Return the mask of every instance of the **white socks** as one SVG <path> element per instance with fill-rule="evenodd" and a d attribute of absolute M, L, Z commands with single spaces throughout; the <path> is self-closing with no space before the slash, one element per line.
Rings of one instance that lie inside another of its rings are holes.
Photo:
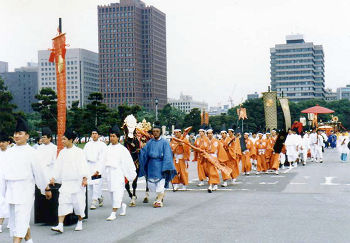
<path fill-rule="evenodd" d="M 24 241 L 27 243 L 33 243 L 32 239 L 27 240 L 29 241 Z"/>

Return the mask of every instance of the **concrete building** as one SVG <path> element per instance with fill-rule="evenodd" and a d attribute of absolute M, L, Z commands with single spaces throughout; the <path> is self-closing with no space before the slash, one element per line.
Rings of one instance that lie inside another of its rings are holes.
<path fill-rule="evenodd" d="M 18 68 L 15 68 L 15 72 L 38 72 L 38 63 L 30 62 L 29 62 L 28 61 L 27 66 L 22 67 Z"/>
<path fill-rule="evenodd" d="M 3 61 L 0 61 L 0 73 L 3 73 L 8 72 L 8 63 Z"/>
<path fill-rule="evenodd" d="M 343 87 L 337 88 L 336 92 L 337 100 L 344 99 L 346 99 L 350 100 L 350 85 L 346 85 L 346 87 Z"/>
<path fill-rule="evenodd" d="M 21 69 L 15 69 L 18 71 L 12 72 L 8 72 L 0 73 L 0 75 L 3 79 L 6 86 L 11 93 L 13 97 L 12 103 L 17 106 L 17 111 L 22 111 L 26 113 L 30 113 L 34 111 L 33 110 L 30 104 L 37 102 L 34 96 L 38 93 L 38 68 L 33 66 L 29 67 L 24 67 Z"/>
<path fill-rule="evenodd" d="M 325 99 L 324 61 L 324 54 L 322 45 L 315 45 L 311 42 L 305 42 L 302 35 L 290 35 L 286 37 L 286 44 L 278 44 L 273 48 L 270 49 L 271 67 L 271 85 L 272 91 L 277 91 L 278 97 L 282 96 L 282 91 L 284 97 L 288 97 L 292 101 L 296 102 L 316 98 Z"/>
<path fill-rule="evenodd" d="M 104 102 L 110 107 L 116 107 L 121 104 L 138 105 L 144 106 L 148 110 L 155 110 L 155 99 L 157 98 L 159 102 L 158 108 L 162 108 L 167 102 L 167 70 L 166 47 L 166 16 L 164 13 L 152 6 L 146 6 L 141 0 L 120 0 L 120 3 L 113 3 L 103 6 L 98 6 L 98 28 L 100 71 L 100 75 L 101 91 L 104 97 Z"/>
<path fill-rule="evenodd" d="M 256 92 L 252 94 L 248 94 L 247 96 L 247 100 L 254 99 L 255 99 L 259 98 L 259 94 Z"/>
<path fill-rule="evenodd" d="M 73 48 L 71 49 L 67 49 L 66 56 L 66 70 L 67 94 L 67 106 L 69 109 L 74 101 L 79 101 L 79 106 L 82 107 L 89 103 L 88 97 L 90 93 L 99 92 L 98 65 L 99 67 L 98 57 L 97 53 L 85 49 L 77 48 Z M 56 71 L 55 64 L 48 61 L 51 52 L 47 50 L 40 50 L 38 53 L 38 60 L 39 66 L 38 83 L 39 91 L 43 88 L 51 88 L 56 91 L 57 84 L 56 81 Z"/>
<path fill-rule="evenodd" d="M 175 99 L 169 98 L 168 100 L 168 104 L 170 104 L 180 110 L 186 113 L 189 113 L 193 108 L 197 108 L 202 111 L 204 111 L 202 110 L 208 111 L 208 104 L 205 102 L 197 101 L 193 100 L 192 96 L 188 95 L 184 95 L 181 93 L 179 99 Z"/>
<path fill-rule="evenodd" d="M 210 107 L 209 109 L 209 113 L 208 111 L 209 116 L 214 116 L 221 115 L 223 113 L 227 114 L 227 113 L 230 108 L 230 106 L 228 105 L 224 105 L 222 106 L 218 106 Z"/>
<path fill-rule="evenodd" d="M 329 88 L 326 88 L 325 91 L 325 100 L 328 101 L 333 101 L 337 100 L 337 93 L 335 92 L 333 92 L 333 90 Z"/>

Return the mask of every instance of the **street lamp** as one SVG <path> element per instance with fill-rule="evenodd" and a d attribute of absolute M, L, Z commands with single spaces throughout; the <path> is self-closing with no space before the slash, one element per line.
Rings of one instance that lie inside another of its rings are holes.
<path fill-rule="evenodd" d="M 155 98 L 155 109 L 156 117 L 156 121 L 158 121 L 158 102 L 159 102 L 158 98 Z"/>

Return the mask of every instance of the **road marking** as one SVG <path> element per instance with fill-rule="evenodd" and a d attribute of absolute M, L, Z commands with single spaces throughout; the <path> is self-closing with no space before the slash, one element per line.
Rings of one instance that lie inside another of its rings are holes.
<path fill-rule="evenodd" d="M 263 185 L 274 185 L 278 183 L 278 181 L 274 181 L 276 182 L 261 182 L 258 184 Z"/>
<path fill-rule="evenodd" d="M 282 172 L 285 174 L 292 170 L 292 167 L 288 168 L 286 171 Z"/>
<path fill-rule="evenodd" d="M 320 185 L 340 185 L 337 183 L 332 183 L 332 180 L 336 177 L 325 177 L 325 183 L 320 183 Z"/>
<path fill-rule="evenodd" d="M 308 183 L 298 182 L 292 182 L 288 184 L 295 185 L 304 185 Z"/>

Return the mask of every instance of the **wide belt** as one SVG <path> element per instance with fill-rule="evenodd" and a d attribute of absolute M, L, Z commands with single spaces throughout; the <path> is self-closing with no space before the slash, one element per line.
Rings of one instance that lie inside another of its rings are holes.
<path fill-rule="evenodd" d="M 182 159 L 183 159 L 183 154 L 174 154 L 176 164 L 177 163 L 179 163 L 179 160 Z"/>

